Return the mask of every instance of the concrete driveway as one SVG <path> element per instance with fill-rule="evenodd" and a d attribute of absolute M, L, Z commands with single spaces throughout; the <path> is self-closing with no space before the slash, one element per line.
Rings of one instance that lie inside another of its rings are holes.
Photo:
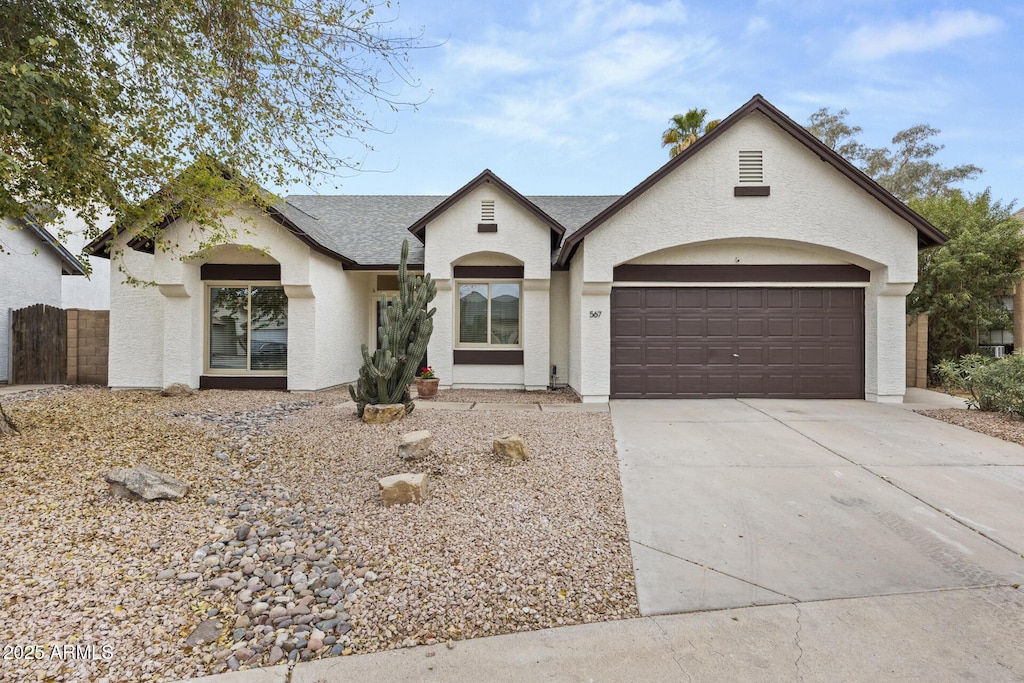
<path fill-rule="evenodd" d="M 612 401 L 611 405 L 641 614 L 650 615 L 761 605 L 1024 583 L 1024 448 L 895 407 L 859 401 L 738 400 Z"/>

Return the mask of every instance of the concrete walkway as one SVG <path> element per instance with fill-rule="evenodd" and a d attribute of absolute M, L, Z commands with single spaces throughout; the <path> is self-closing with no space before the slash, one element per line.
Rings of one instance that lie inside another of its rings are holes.
<path fill-rule="evenodd" d="M 955 680 L 1014 681 L 1024 680 L 1024 651 L 1019 640 L 1024 621 L 1024 592 L 1007 586 L 771 606 L 654 617 L 559 628 L 457 642 L 451 650 L 439 645 L 336 658 L 196 679 L 204 683 L 321 683 L 335 681 L 431 681 L 461 683 L 537 680 L 554 681 L 822 681 L 867 682 L 900 680 L 949 681 Z"/>
<path fill-rule="evenodd" d="M 48 388 L 56 385 L 48 385 L 44 384 L 32 385 L 16 385 L 0 384 L 0 397 L 7 395 L 19 393 L 32 390 Z"/>

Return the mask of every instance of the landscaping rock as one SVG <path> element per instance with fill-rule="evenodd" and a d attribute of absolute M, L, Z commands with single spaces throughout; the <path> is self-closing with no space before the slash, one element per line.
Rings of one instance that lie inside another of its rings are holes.
<path fill-rule="evenodd" d="M 201 644 L 214 642 L 220 636 L 221 628 L 221 621 L 214 619 L 202 621 L 199 625 L 186 639 L 186 645 L 190 647 L 195 647 Z"/>
<path fill-rule="evenodd" d="M 137 498 L 148 501 L 162 499 L 179 500 L 187 494 L 190 488 L 189 484 L 174 477 L 160 473 L 145 464 L 132 468 L 121 468 L 112 470 L 104 475 L 106 481 L 110 486 L 110 493 L 116 498 Z"/>
<path fill-rule="evenodd" d="M 425 473 L 404 473 L 379 479 L 379 484 L 381 491 L 381 498 L 385 508 L 393 505 L 413 503 L 420 504 L 427 499 L 427 483 L 428 479 Z"/>
<path fill-rule="evenodd" d="M 191 396 L 196 392 L 192 388 L 185 384 L 181 383 L 172 383 L 161 391 L 161 395 L 165 397 L 170 397 Z"/>
<path fill-rule="evenodd" d="M 398 454 L 401 459 L 406 460 L 415 460 L 429 456 L 432 443 L 432 436 L 430 430 L 420 430 L 401 435 L 400 442 L 398 448 Z"/>
<path fill-rule="evenodd" d="M 525 442 L 521 436 L 517 434 L 504 434 L 496 438 L 493 443 L 493 449 L 494 455 L 501 459 L 515 462 L 526 461 L 528 458 L 528 451 Z"/>
<path fill-rule="evenodd" d="M 363 416 L 363 422 L 371 424 L 384 424 L 394 422 L 405 417 L 406 413 L 405 404 L 369 404 L 365 406 Z"/>

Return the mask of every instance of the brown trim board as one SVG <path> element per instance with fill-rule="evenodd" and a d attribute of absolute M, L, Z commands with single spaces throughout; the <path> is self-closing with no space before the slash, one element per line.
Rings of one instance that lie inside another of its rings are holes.
<path fill-rule="evenodd" d="M 280 281 L 280 264 L 218 264 L 208 263 L 201 265 L 201 280 L 241 280 L 264 281 Z"/>
<path fill-rule="evenodd" d="M 770 186 L 734 186 L 734 197 L 755 197 L 770 196 Z"/>
<path fill-rule="evenodd" d="M 613 281 L 653 282 L 870 282 L 870 271 L 852 264 L 828 265 L 669 265 L 625 264 L 613 268 Z"/>
<path fill-rule="evenodd" d="M 490 224 L 480 223 L 477 227 L 478 233 L 496 233 L 498 229 L 497 224 Z"/>
<path fill-rule="evenodd" d="M 287 390 L 287 377 L 281 376 L 235 376 L 201 375 L 200 380 L 200 389 L 238 389 L 261 390 Z"/>
<path fill-rule="evenodd" d="M 524 354 L 522 350 L 454 349 L 453 354 L 453 360 L 455 365 L 522 365 L 524 361 Z"/>
<path fill-rule="evenodd" d="M 524 266 L 453 266 L 453 277 L 458 278 L 482 278 L 509 279 L 513 278 L 520 279 L 524 277 Z"/>

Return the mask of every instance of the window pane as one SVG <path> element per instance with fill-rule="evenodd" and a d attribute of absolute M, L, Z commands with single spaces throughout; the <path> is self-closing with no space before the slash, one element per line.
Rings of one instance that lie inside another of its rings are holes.
<path fill-rule="evenodd" d="M 251 370 L 287 370 L 287 316 L 288 302 L 282 286 L 253 286 L 251 290 L 251 323 L 252 327 L 251 338 Z"/>
<path fill-rule="evenodd" d="M 246 369 L 246 351 L 248 336 L 248 287 L 210 287 L 210 333 L 209 346 L 210 352 L 209 365 L 211 369 Z"/>
<path fill-rule="evenodd" d="M 459 343 L 487 343 L 487 285 L 483 284 L 459 285 Z"/>
<path fill-rule="evenodd" d="M 519 336 L 520 284 L 491 284 L 491 344 L 519 344 Z"/>

